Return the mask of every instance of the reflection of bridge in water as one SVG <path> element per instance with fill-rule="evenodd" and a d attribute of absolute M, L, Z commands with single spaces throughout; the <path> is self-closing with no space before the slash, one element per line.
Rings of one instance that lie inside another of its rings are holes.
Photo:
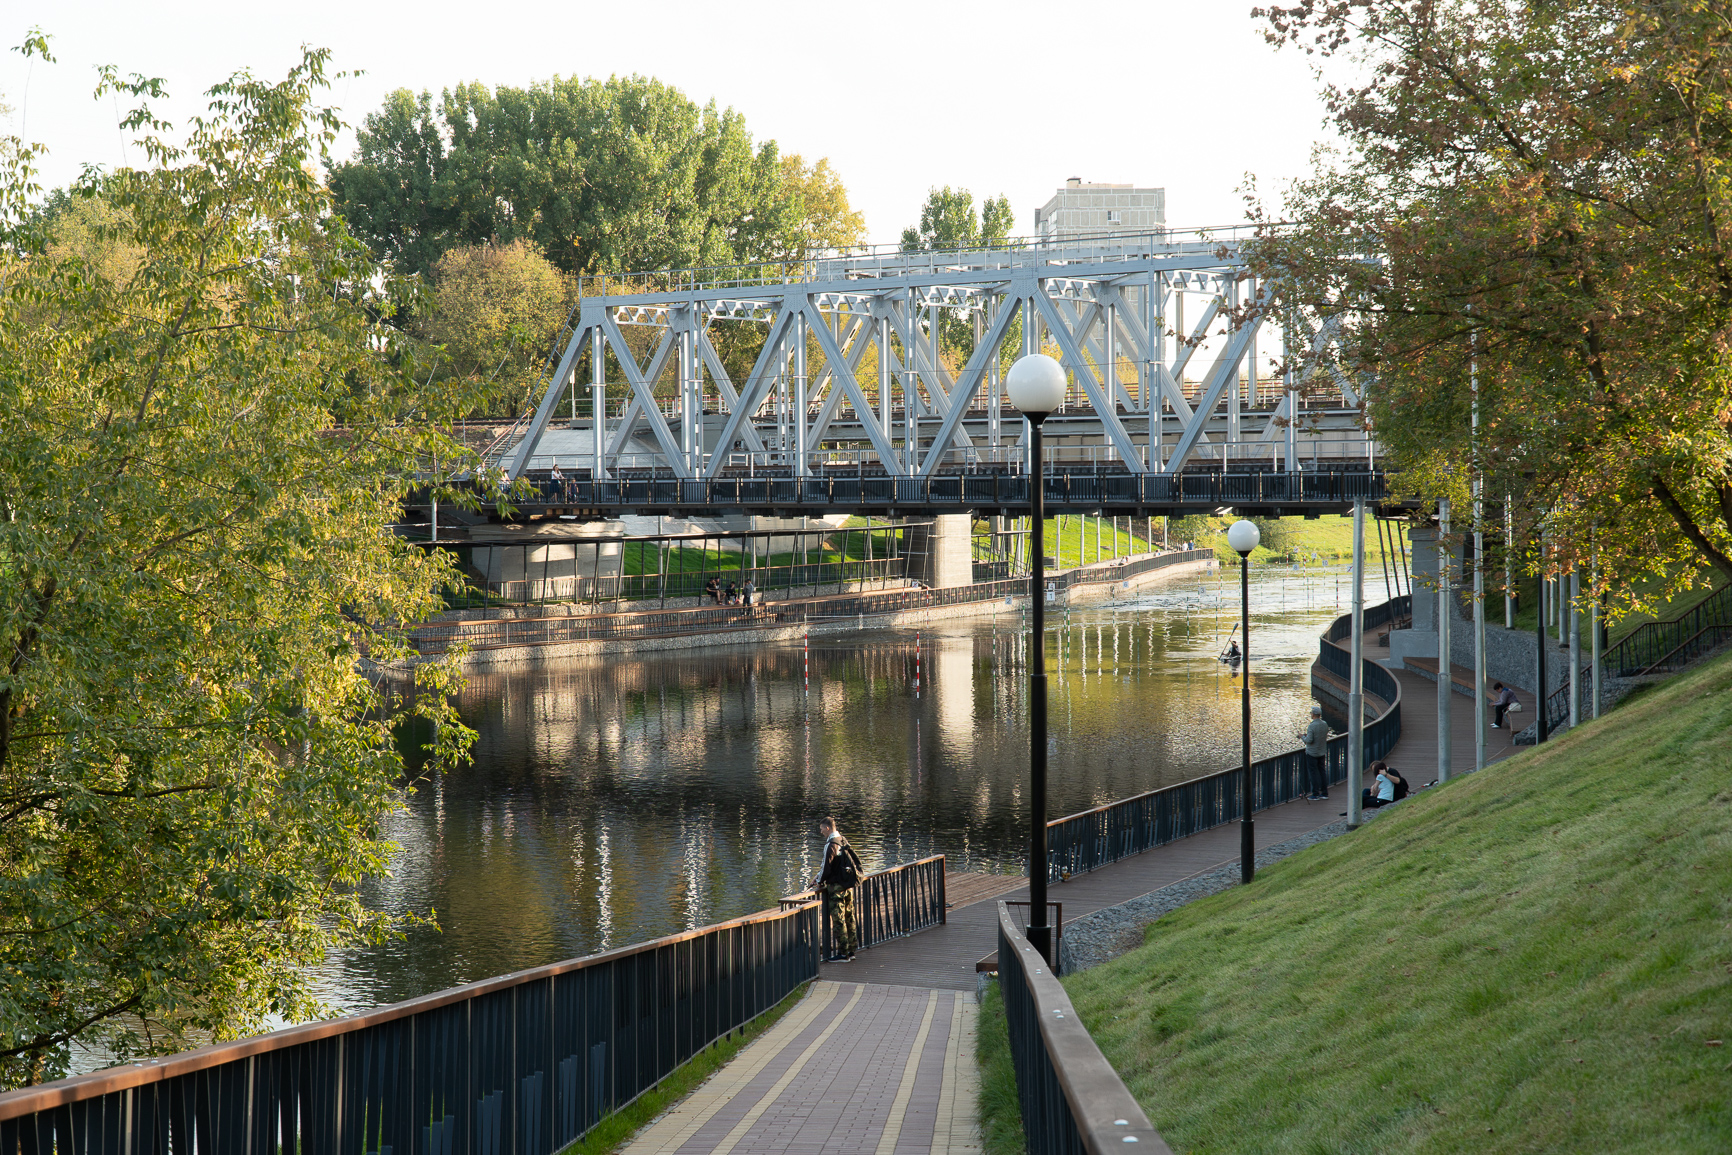
<path fill-rule="evenodd" d="M 779 265 L 586 278 L 538 404 L 487 450 L 487 464 L 542 484 L 542 503 L 591 510 L 733 507 L 745 511 L 1004 509 L 1026 504 L 1027 425 L 1005 401 L 1002 373 L 1016 357 L 1042 348 L 1059 356 L 1074 382 L 1065 406 L 1048 420 L 1046 473 L 1066 478 L 1054 496 L 1058 508 L 1149 510 L 1206 506 L 1342 508 L 1357 495 L 1377 457 L 1352 382 L 1321 366 L 1332 332 L 1268 331 L 1274 302 L 1247 267 L 1241 235 L 1233 230 L 1134 234 L 953 252 L 866 251 Z M 718 348 L 751 344 L 762 343 L 743 380 L 734 381 Z M 1281 342 L 1285 371 L 1278 381 L 1257 373 L 1259 339 Z M 576 486 L 546 486 L 554 465 Z"/>

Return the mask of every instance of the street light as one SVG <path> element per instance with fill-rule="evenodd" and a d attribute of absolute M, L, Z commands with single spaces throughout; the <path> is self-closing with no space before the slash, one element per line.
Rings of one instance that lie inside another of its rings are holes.
<path fill-rule="evenodd" d="M 1248 558 L 1260 541 L 1260 531 L 1252 521 L 1241 519 L 1229 528 L 1227 535 L 1229 546 L 1241 556 L 1241 632 L 1243 636 L 1241 737 L 1242 759 L 1241 873 L 1243 885 L 1253 881 L 1255 844 L 1252 813 L 1251 742 L 1251 704 L 1249 679 L 1251 651 L 1249 638 Z"/>
<path fill-rule="evenodd" d="M 1046 819 L 1047 735 L 1047 694 L 1044 642 L 1045 607 L 1044 506 L 1044 472 L 1042 448 L 1042 423 L 1063 401 L 1067 376 L 1058 361 L 1042 353 L 1026 354 L 1011 367 L 1004 383 L 1009 402 L 1030 422 L 1030 536 L 1033 547 L 1031 582 L 1032 620 L 1031 659 L 1029 676 L 1031 800 L 1029 877 L 1030 893 L 1030 917 L 1026 938 L 1052 968 L 1051 929 L 1047 924 L 1047 842 Z"/>

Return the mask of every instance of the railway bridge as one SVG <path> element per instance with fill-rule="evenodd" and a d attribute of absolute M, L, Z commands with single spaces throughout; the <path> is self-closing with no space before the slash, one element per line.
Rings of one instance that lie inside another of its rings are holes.
<path fill-rule="evenodd" d="M 1230 506 L 1273 513 L 1339 512 L 1357 497 L 1382 497 L 1377 451 L 1356 388 L 1320 356 L 1335 335 L 1277 315 L 1270 294 L 1247 266 L 1244 232 L 1232 229 L 1116 234 L 941 252 L 870 248 L 769 265 L 586 277 L 534 402 L 486 451 L 482 490 L 491 493 L 502 475 L 520 483 L 512 504 L 598 518 L 625 512 L 757 514 L 1010 512 L 1028 498 L 1027 424 L 1005 399 L 1002 376 L 1016 357 L 1039 350 L 1058 357 L 1072 380 L 1066 404 L 1046 422 L 1045 476 L 1054 510 L 1161 514 Z M 1259 372 L 1258 342 L 1279 344 L 1281 376 Z M 737 382 L 720 349 L 758 349 Z"/>

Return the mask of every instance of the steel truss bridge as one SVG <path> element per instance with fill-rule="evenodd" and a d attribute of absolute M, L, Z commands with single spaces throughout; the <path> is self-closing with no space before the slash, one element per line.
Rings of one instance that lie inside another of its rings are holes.
<path fill-rule="evenodd" d="M 1028 475 L 1026 422 L 1005 401 L 1001 373 L 1015 357 L 1041 348 L 1056 353 L 1074 382 L 1069 402 L 1048 420 L 1046 474 L 1064 476 L 1058 508 L 1201 507 L 1204 489 L 1235 489 L 1259 507 L 1312 507 L 1349 483 L 1324 480 L 1374 472 L 1376 453 L 1353 382 L 1320 366 L 1332 331 L 1267 333 L 1264 340 L 1304 341 L 1281 381 L 1261 379 L 1253 367 L 1272 301 L 1247 267 L 1238 230 L 1113 235 L 942 252 L 873 249 L 778 265 L 585 278 L 581 303 L 564 328 L 538 403 L 486 451 L 487 466 L 539 483 L 555 463 L 575 482 L 547 501 L 591 510 L 731 505 L 740 508 L 984 508 L 1015 504 L 1013 480 Z M 717 348 L 725 326 L 756 326 L 765 336 L 749 372 L 735 382 Z M 1074 478 L 1087 473 L 1102 479 L 1094 499 L 1083 499 Z M 588 379 L 588 416 L 579 416 L 580 370 Z M 1203 469 L 1221 480 L 1189 481 Z M 1209 341 L 1207 365 L 1192 362 Z"/>

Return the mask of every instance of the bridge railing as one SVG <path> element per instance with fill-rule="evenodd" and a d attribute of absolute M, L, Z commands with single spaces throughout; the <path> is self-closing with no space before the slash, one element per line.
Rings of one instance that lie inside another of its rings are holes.
<path fill-rule="evenodd" d="M 1104 1155 L 1106 1151 L 1171 1152 L 1115 1070 L 1100 1051 L 1069 1000 L 1065 990 L 1021 932 L 1003 901 L 998 904 L 998 968 L 1010 1048 L 1016 1076 L 1026 1149 L 1032 1155 Z"/>
<path fill-rule="evenodd" d="M 342 1155 L 483 1152 L 552 1155 L 647 1090 L 718 1038 L 750 1022 L 818 973 L 818 903 L 807 902 L 591 956 L 482 981 L 361 1014 L 302 1026 L 0 1095 L 0 1152 L 180 1155 L 284 1151 Z"/>
<path fill-rule="evenodd" d="M 540 506 L 685 508 L 790 506 L 874 508 L 903 506 L 972 508 L 1029 504 L 1030 479 L 1010 472 L 937 474 L 923 479 L 889 475 L 769 476 L 728 476 L 703 480 L 649 477 L 567 480 L 559 486 L 544 478 L 533 479 L 537 492 L 517 499 L 521 505 Z M 1053 505 L 1228 505 L 1347 504 L 1359 499 L 1379 502 L 1387 497 L 1384 475 L 1360 466 L 1290 472 L 1275 471 L 1159 473 L 1048 472 L 1045 476 L 1045 499 Z"/>
<path fill-rule="evenodd" d="M 1047 828 L 1049 877 L 1051 881 L 1094 870 L 1143 851 L 1240 818 L 1244 783 L 1239 767 L 1234 767 L 1050 821 Z M 1302 747 L 1254 761 L 1251 768 L 1253 812 L 1292 801 L 1308 793 Z M 1400 683 L 1375 661 L 1363 659 L 1364 690 L 1387 704 L 1386 710 L 1364 727 L 1364 756 L 1367 764 L 1385 756 L 1400 737 Z M 1326 759 L 1327 775 L 1331 785 L 1347 779 L 1348 737 L 1345 733 L 1329 738 Z M 1343 615 L 1320 640 L 1320 659 L 1336 648 L 1330 637 L 1350 615 Z M 1400 608 L 1393 602 L 1373 609 L 1391 613 Z"/>
<path fill-rule="evenodd" d="M 860 949 L 867 949 L 896 938 L 903 937 L 946 923 L 945 856 L 937 855 L 865 875 L 854 890 Z M 782 910 L 792 909 L 819 899 L 813 890 L 780 899 Z M 824 958 L 834 954 L 830 919 L 821 917 L 820 942 Z"/>

